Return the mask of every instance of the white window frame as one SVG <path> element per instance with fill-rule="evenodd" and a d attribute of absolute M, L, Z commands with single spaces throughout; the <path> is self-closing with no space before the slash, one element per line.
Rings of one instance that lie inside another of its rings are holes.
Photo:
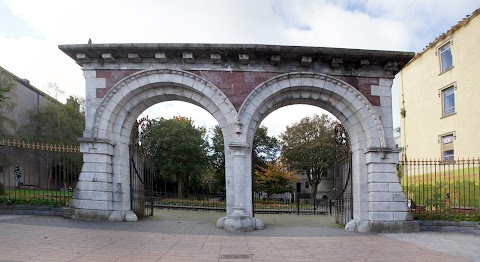
<path fill-rule="evenodd" d="M 437 48 L 436 55 L 438 55 L 439 59 L 440 73 L 441 74 L 447 71 L 448 71 L 454 67 L 453 60 L 453 55 L 452 51 L 453 41 L 454 40 L 450 39 L 449 40 L 443 43 Z M 443 55 L 442 49 L 447 46 L 449 46 L 450 53 L 451 59 L 451 66 L 447 68 L 444 69 L 443 66 L 442 53 Z"/>
<path fill-rule="evenodd" d="M 457 83 L 455 82 L 452 83 L 443 87 L 438 90 L 438 95 L 441 99 L 441 106 L 442 114 L 441 118 L 447 117 L 456 114 L 455 97 L 457 89 Z M 453 88 L 454 101 L 453 112 L 447 113 L 449 114 L 446 113 L 445 104 L 445 91 L 450 88 Z"/>
<path fill-rule="evenodd" d="M 449 132 L 438 136 L 438 142 L 440 145 L 441 157 L 442 161 L 453 161 L 455 156 L 455 147 L 456 133 L 454 130 L 453 132 Z M 445 160 L 445 152 L 451 150 L 445 150 L 445 145 L 448 145 L 453 143 L 451 151 L 454 152 L 451 154 L 451 158 L 449 155 L 447 160 L 446 158 Z M 451 136 L 451 140 L 446 139 Z"/>

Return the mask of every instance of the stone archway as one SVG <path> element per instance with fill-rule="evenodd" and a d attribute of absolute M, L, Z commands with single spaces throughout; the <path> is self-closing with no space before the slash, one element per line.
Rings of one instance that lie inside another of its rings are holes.
<path fill-rule="evenodd" d="M 128 146 L 132 129 L 139 115 L 150 106 L 165 101 L 185 101 L 196 105 L 206 110 L 216 119 L 224 134 L 225 144 L 228 144 L 230 129 L 236 118 L 236 111 L 224 94 L 216 87 L 207 81 L 191 73 L 179 70 L 162 70 L 154 69 L 137 72 L 121 80 L 111 88 L 96 109 L 93 115 L 90 128 L 86 128 L 85 135 L 81 142 L 81 149 L 84 155 L 84 164 L 79 179 L 73 202 L 75 208 L 70 216 L 91 219 L 102 219 L 111 221 L 136 220 L 135 214 L 131 212 L 130 203 L 129 178 L 130 174 L 128 153 Z"/>
<path fill-rule="evenodd" d="M 387 230 L 404 227 L 404 222 L 409 215 L 402 189 L 398 186 L 387 186 L 388 183 L 395 183 L 399 180 L 396 175 L 396 164 L 398 160 L 398 150 L 392 149 L 393 139 L 384 134 L 385 127 L 376 111 L 361 92 L 345 82 L 328 75 L 301 72 L 285 74 L 275 77 L 260 85 L 247 97 L 239 111 L 239 120 L 236 127 L 243 131 L 237 138 L 246 145 L 252 145 L 255 132 L 261 122 L 268 114 L 281 107 L 296 104 L 307 104 L 320 107 L 330 112 L 341 121 L 348 131 L 351 141 L 353 168 L 353 212 L 354 220 L 347 225 L 347 229 L 365 232 Z M 246 163 L 250 163 L 251 151 L 245 150 Z M 251 173 L 251 165 L 245 167 L 247 175 Z M 246 184 L 251 184 L 251 178 L 246 177 Z"/>
<path fill-rule="evenodd" d="M 395 172 L 398 155 L 393 142 L 391 88 L 393 76 L 413 57 L 414 53 L 385 51 L 330 48 L 257 45 L 167 44 L 94 44 L 89 45 L 68 45 L 58 47 L 81 65 L 86 81 L 86 127 L 81 143 L 81 150 L 84 155 L 84 163 L 73 199 L 73 207 L 64 215 L 81 219 L 98 219 L 114 221 L 136 220 L 130 209 L 128 169 L 128 141 L 133 124 L 142 111 L 154 104 L 165 101 L 180 100 L 198 105 L 213 115 L 220 125 L 225 138 L 227 216 L 219 219 L 217 225 L 231 231 L 246 231 L 263 228 L 263 224 L 252 215 L 251 150 L 254 133 L 262 119 L 275 109 L 286 105 L 302 103 L 322 107 L 337 117 L 349 131 L 353 153 L 354 219 L 347 225 L 346 229 L 367 232 L 418 231 L 418 224 L 409 221 L 408 212 L 403 192 Z"/>

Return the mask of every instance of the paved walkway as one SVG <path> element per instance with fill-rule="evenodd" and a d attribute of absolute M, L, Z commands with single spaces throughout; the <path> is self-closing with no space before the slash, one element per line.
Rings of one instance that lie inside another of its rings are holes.
<path fill-rule="evenodd" d="M 348 232 L 335 226 L 332 216 L 258 215 L 267 225 L 266 230 L 237 234 L 224 231 L 215 227 L 216 220 L 222 213 L 188 211 L 156 210 L 156 216 L 132 223 L 124 222 L 111 223 L 73 220 L 56 217 L 0 215 L 0 261 L 428 261 L 480 261 L 480 236 L 450 233 L 378 234 L 363 234 Z"/>

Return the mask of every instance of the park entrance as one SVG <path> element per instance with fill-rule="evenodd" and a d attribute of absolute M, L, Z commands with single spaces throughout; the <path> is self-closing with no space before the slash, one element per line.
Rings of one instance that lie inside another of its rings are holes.
<path fill-rule="evenodd" d="M 140 114 L 154 104 L 166 101 L 183 101 L 199 106 L 211 114 L 219 124 L 224 138 L 226 162 L 226 216 L 219 218 L 217 226 L 230 231 L 241 232 L 263 228 L 263 223 L 253 217 L 251 164 L 253 137 L 262 120 L 277 108 L 295 104 L 307 104 L 323 108 L 340 120 L 348 133 L 351 151 L 351 195 L 352 215 L 345 228 L 362 232 L 412 231 L 418 229 L 418 224 L 408 220 L 408 207 L 395 171 L 399 153 L 393 141 L 391 106 L 391 87 L 394 75 L 413 57 L 414 53 L 328 48 L 257 45 L 157 44 L 94 44 L 90 45 L 66 45 L 58 47 L 81 66 L 86 80 L 86 127 L 80 143 L 85 162 L 76 187 L 70 217 L 82 219 L 100 219 L 112 221 L 134 221 L 138 217 L 133 211 L 132 198 L 137 197 L 132 192 L 130 144 L 132 131 Z"/>

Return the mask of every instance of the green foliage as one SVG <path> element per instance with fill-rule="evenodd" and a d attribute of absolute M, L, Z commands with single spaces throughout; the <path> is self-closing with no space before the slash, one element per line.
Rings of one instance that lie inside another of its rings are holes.
<path fill-rule="evenodd" d="M 225 155 L 224 140 L 222 132 L 220 126 L 216 125 L 212 130 L 212 135 L 211 140 L 212 142 L 210 146 L 209 152 L 209 156 L 210 162 L 213 168 L 214 174 L 214 188 L 216 192 L 224 191 L 225 185 Z"/>
<path fill-rule="evenodd" d="M 85 113 L 80 109 L 84 103 L 84 99 L 77 97 L 70 97 L 66 105 L 56 102 L 46 103 L 39 108 L 34 107 L 27 111 L 28 123 L 20 129 L 20 137 L 24 140 L 52 144 L 57 144 L 72 145 L 77 144 L 77 138 L 82 136 L 85 125 Z"/>
<path fill-rule="evenodd" d="M 478 179 L 479 171 L 479 167 L 464 168 L 452 170 L 453 168 L 446 171 L 441 167 L 438 172 L 412 175 L 405 174 L 400 181 L 407 198 L 412 199 L 417 206 L 419 205 L 428 208 L 434 207 L 443 210 L 447 209 L 451 206 L 465 206 L 469 207 L 473 206 L 480 207 L 480 199 L 477 192 L 480 192 L 480 184 Z M 447 193 L 450 193 L 450 199 L 447 199 Z M 430 172 L 432 168 L 424 168 Z M 421 171 L 423 168 L 419 168 Z M 404 170 L 406 170 L 404 165 Z"/>
<path fill-rule="evenodd" d="M 480 222 L 480 214 L 478 211 L 460 210 L 450 210 L 446 212 L 425 210 L 423 211 L 417 211 L 413 213 L 414 220 L 434 220 L 455 221 L 457 222 L 462 221 Z"/>
<path fill-rule="evenodd" d="M 262 167 L 258 167 L 258 171 L 255 171 L 255 176 L 254 181 L 256 190 L 260 192 L 264 192 L 268 194 L 269 197 L 272 194 L 279 194 L 292 191 L 291 184 L 299 180 L 297 176 L 287 170 L 279 163 L 268 163 L 266 168 Z"/>
<path fill-rule="evenodd" d="M 172 119 L 160 118 L 151 122 L 142 130 L 140 140 L 142 145 L 146 147 L 153 154 L 155 169 L 159 172 L 155 172 L 165 177 L 175 176 L 177 183 L 179 196 L 183 195 L 184 190 L 188 190 L 188 187 L 200 184 L 201 176 L 208 168 L 208 161 L 207 154 L 208 144 L 205 139 L 205 129 L 196 127 L 191 120 L 183 117 L 176 117 Z"/>
<path fill-rule="evenodd" d="M 334 128 L 337 123 L 335 120 L 331 119 L 325 114 L 320 116 L 316 115 L 304 118 L 291 126 L 288 126 L 285 132 L 281 134 L 282 144 L 282 160 L 288 165 L 291 170 L 297 170 L 305 173 L 311 186 L 312 196 L 315 197 L 318 185 L 319 185 L 328 168 L 333 165 L 335 156 L 334 153 L 335 144 L 334 135 Z"/>
<path fill-rule="evenodd" d="M 5 198 L 0 198 L 0 204 L 5 205 L 11 206 L 14 205 L 23 205 L 44 206 L 56 207 L 63 206 L 68 206 L 68 199 L 62 199 L 44 198 L 40 197 L 32 198 L 19 197 L 15 198 L 11 197 L 7 197 Z"/>
<path fill-rule="evenodd" d="M 12 89 L 14 86 L 14 84 L 13 77 L 4 70 L 1 67 L 0 69 L 0 103 L 2 103 L 6 102 L 9 98 L 9 93 Z"/>
<path fill-rule="evenodd" d="M 280 144 L 279 140 L 275 137 L 268 136 L 268 128 L 264 126 L 260 126 L 256 131 L 253 142 L 253 164 L 256 170 L 260 167 L 264 167 L 265 169 L 268 165 L 268 163 L 273 163 L 278 159 L 280 151 Z"/>
<path fill-rule="evenodd" d="M 10 130 L 16 126 L 15 121 L 7 116 L 6 113 L 11 111 L 15 105 L 12 100 L 10 93 L 15 85 L 13 78 L 10 74 L 1 68 L 0 69 L 0 137 L 8 137 Z"/>
<path fill-rule="evenodd" d="M 280 144 L 277 138 L 268 136 L 268 127 L 261 126 L 257 130 L 254 137 L 253 146 L 253 165 L 258 171 L 258 167 L 267 167 L 268 162 L 269 163 L 275 162 L 278 158 L 280 150 Z M 221 129 L 218 125 L 213 128 L 212 132 L 213 134 L 211 139 L 212 143 L 210 146 L 209 154 L 211 163 L 215 173 L 215 185 L 217 189 L 225 187 L 225 153 L 224 138 Z"/>
<path fill-rule="evenodd" d="M 68 206 L 70 199 L 72 195 L 72 192 L 61 191 L 51 190 L 43 190 L 21 189 L 15 189 L 9 188 L 1 198 L 0 196 L 0 204 L 7 205 L 23 205 L 46 206 L 54 207 L 63 206 Z"/>

